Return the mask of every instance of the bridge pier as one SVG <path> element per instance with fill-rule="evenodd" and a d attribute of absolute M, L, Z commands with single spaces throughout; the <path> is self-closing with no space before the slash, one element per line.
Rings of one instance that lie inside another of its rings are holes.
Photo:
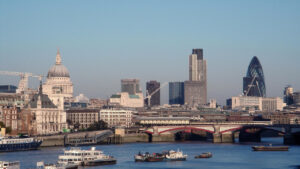
<path fill-rule="evenodd" d="M 234 143 L 234 134 L 232 132 L 228 132 L 226 133 L 222 133 L 222 143 Z"/>
<path fill-rule="evenodd" d="M 213 136 L 213 143 L 222 143 L 222 135 L 219 133 L 214 133 Z"/>

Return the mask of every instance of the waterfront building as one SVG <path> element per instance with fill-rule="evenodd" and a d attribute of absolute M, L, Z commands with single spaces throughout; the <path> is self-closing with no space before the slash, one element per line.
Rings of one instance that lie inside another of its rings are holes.
<path fill-rule="evenodd" d="M 193 49 L 192 53 L 189 57 L 189 81 L 185 81 L 184 86 L 184 98 L 185 104 L 189 105 L 190 106 L 198 106 L 205 105 L 207 102 L 207 81 L 206 64 L 206 60 L 203 59 L 203 49 Z"/>
<path fill-rule="evenodd" d="M 2 121 L 4 123 L 5 127 L 9 127 L 11 129 L 11 133 L 9 134 L 17 134 L 18 132 L 18 117 L 20 116 L 20 112 L 21 112 L 20 108 L 15 106 L 4 106 L 0 112 L 0 121 Z"/>
<path fill-rule="evenodd" d="M 64 105 L 62 101 L 62 99 L 55 105 L 46 94 L 43 93 L 43 88 L 41 83 L 38 94 L 35 94 L 28 104 L 25 106 L 25 110 L 30 112 L 34 118 L 34 120 L 32 123 L 32 127 L 34 130 L 33 134 L 52 134 L 62 132 L 64 128 L 65 129 L 67 128 L 66 119 L 66 113 L 64 110 Z"/>
<path fill-rule="evenodd" d="M 68 110 L 67 111 L 67 120 L 69 124 L 75 126 L 73 125 L 80 124 L 80 127 L 78 128 L 84 129 L 88 128 L 90 126 L 96 122 L 97 122 L 100 120 L 99 113 L 100 109 L 82 108 L 72 108 Z"/>
<path fill-rule="evenodd" d="M 0 93 L 0 107 L 3 106 L 10 106 L 23 107 L 24 103 L 24 100 L 21 94 L 11 93 Z"/>
<path fill-rule="evenodd" d="M 130 94 L 130 95 L 134 95 L 138 93 L 141 93 L 142 92 L 140 88 L 140 81 L 137 79 L 122 79 L 121 82 L 121 92 L 126 92 Z"/>
<path fill-rule="evenodd" d="M 261 65 L 260 62 L 256 56 L 254 56 L 249 64 L 247 72 L 246 77 L 243 78 L 243 93 L 247 96 L 266 97 L 266 88 L 263 70 Z"/>
<path fill-rule="evenodd" d="M 48 96 L 55 105 L 61 104 L 60 103 L 70 99 L 73 97 L 73 85 L 71 81 L 69 72 L 66 67 L 62 64 L 61 56 L 59 50 L 57 52 L 55 65 L 52 66 L 48 72 L 47 76 L 47 80 L 43 86 L 43 90 L 44 94 L 48 95 Z"/>
<path fill-rule="evenodd" d="M 169 82 L 169 103 L 170 105 L 175 104 L 183 105 L 184 103 L 184 82 Z"/>
<path fill-rule="evenodd" d="M 146 83 L 147 96 L 151 94 L 155 91 L 160 88 L 160 83 L 156 81 L 150 81 Z M 160 90 L 158 91 L 154 94 L 151 97 L 150 102 L 150 106 L 155 106 L 160 105 Z M 148 106 L 148 100 L 147 98 L 146 103 Z"/>
<path fill-rule="evenodd" d="M 100 112 L 100 120 L 102 120 L 108 124 L 108 127 L 124 127 L 128 128 L 132 126 L 133 126 L 132 118 L 134 111 L 130 110 L 122 109 L 101 109 Z"/>
<path fill-rule="evenodd" d="M 143 93 L 130 94 L 126 92 L 120 92 L 122 93 L 113 94 L 110 98 L 110 102 L 109 100 L 110 105 L 119 105 L 123 107 L 131 107 L 133 108 L 144 107 L 144 100 Z"/>
<path fill-rule="evenodd" d="M 284 93 L 284 102 L 288 105 L 292 105 L 293 103 L 293 88 L 291 86 L 287 86 L 286 88 L 285 86 Z"/>
<path fill-rule="evenodd" d="M 237 110 L 264 111 L 272 112 L 275 111 L 282 111 L 285 106 L 282 99 L 278 97 L 271 98 L 267 98 L 251 96 L 236 96 L 231 98 L 231 105 L 227 105 L 233 109 Z"/>
<path fill-rule="evenodd" d="M 17 87 L 13 85 L 0 85 L 0 93 L 16 93 Z"/>

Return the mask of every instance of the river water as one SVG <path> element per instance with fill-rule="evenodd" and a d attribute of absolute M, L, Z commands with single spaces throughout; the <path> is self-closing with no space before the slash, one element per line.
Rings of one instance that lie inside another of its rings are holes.
<path fill-rule="evenodd" d="M 296 169 L 300 164 L 300 146 L 291 146 L 289 151 L 285 152 L 255 152 L 251 150 L 251 146 L 256 145 L 265 145 L 271 143 L 274 145 L 278 145 L 282 144 L 282 138 L 263 138 L 261 143 L 247 143 L 239 144 L 241 143 L 229 144 L 214 144 L 207 142 L 194 141 L 190 142 L 179 142 L 157 143 L 135 143 L 115 145 L 97 145 L 96 147 L 105 153 L 113 156 L 118 160 L 116 165 L 89 167 L 87 168 L 92 169 L 98 168 L 105 169 L 184 169 Z M 42 148 L 36 151 L 15 152 L 5 153 L 0 153 L 0 160 L 19 161 L 21 162 L 21 168 L 35 168 L 38 161 L 43 161 L 46 163 L 56 163 L 58 155 L 63 153 L 63 147 L 52 147 L 50 148 Z M 175 162 L 160 162 L 150 163 L 134 162 L 134 155 L 140 151 L 145 152 L 161 152 L 164 150 L 169 150 L 171 149 L 175 150 L 179 149 L 189 156 L 188 157 L 187 161 Z M 203 152 L 213 152 L 213 157 L 208 159 L 194 159 L 195 156 Z M 89 149 L 91 146 L 83 146 L 82 149 Z"/>

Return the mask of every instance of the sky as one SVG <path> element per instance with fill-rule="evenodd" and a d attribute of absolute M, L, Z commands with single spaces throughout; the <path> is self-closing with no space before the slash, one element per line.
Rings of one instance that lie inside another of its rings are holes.
<path fill-rule="evenodd" d="M 74 95 L 82 93 L 91 98 L 107 98 L 113 94 L 120 91 L 120 80 L 126 78 L 140 78 L 143 91 L 145 91 L 145 82 L 151 80 L 156 80 L 162 83 L 173 81 L 183 81 L 188 80 L 188 57 L 191 53 L 193 48 L 204 48 L 204 57 L 207 61 L 208 99 L 215 98 L 219 104 L 224 105 L 227 98 L 242 94 L 242 79 L 253 56 L 257 56 L 261 62 L 265 76 L 267 96 L 273 97 L 277 96 L 282 97 L 284 87 L 289 84 L 293 86 L 296 91 L 300 89 L 300 46 L 300 0 L 244 0 L 209 0 L 205 1 L 197 0 L 128 0 L 124 1 L 118 0 L 53 0 L 49 1 L 29 0 L 0 0 L 0 70 L 23 72 L 29 72 L 46 75 L 51 66 L 55 63 L 56 49 L 60 49 L 63 64 L 68 68 L 74 87 Z M 17 85 L 19 77 L 0 75 L 0 84 L 12 84 Z M 168 103 L 168 86 L 161 90 L 162 103 Z M 37 87 L 39 83 L 36 79 L 30 78 L 30 87 Z"/>

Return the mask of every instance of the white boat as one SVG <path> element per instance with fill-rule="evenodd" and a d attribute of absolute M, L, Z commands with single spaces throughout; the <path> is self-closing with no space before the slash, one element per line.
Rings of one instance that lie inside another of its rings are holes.
<path fill-rule="evenodd" d="M 89 150 L 82 150 L 79 148 L 72 148 L 68 150 L 65 150 L 63 155 L 60 155 L 58 160 L 58 164 L 65 165 L 75 164 L 79 166 L 94 166 L 101 165 L 116 164 L 116 160 L 114 157 L 107 155 L 105 155 L 102 151 L 98 150 L 97 151 L 95 147 L 93 147 Z"/>
<path fill-rule="evenodd" d="M 170 150 L 166 155 L 166 157 L 165 155 L 167 161 L 185 161 L 187 159 L 188 155 L 184 154 L 183 153 L 183 152 L 178 150 L 177 152 L 173 150 Z"/>
<path fill-rule="evenodd" d="M 45 164 L 42 160 L 41 162 L 37 162 L 37 169 L 78 169 L 78 165 L 74 164 L 64 164 L 66 165 L 62 164 Z"/>
<path fill-rule="evenodd" d="M 20 162 L 18 161 L 11 162 L 5 161 L 0 161 L 0 169 L 20 169 Z"/>

